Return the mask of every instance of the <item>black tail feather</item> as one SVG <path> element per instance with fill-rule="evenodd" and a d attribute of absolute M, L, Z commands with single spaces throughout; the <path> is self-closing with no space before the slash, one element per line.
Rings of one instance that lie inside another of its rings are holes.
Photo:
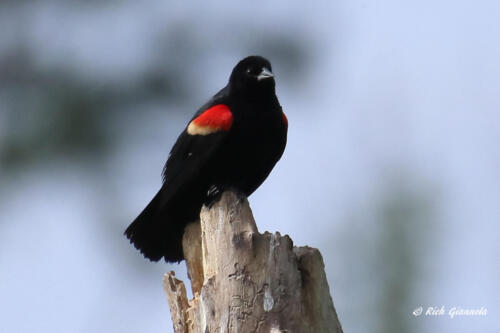
<path fill-rule="evenodd" d="M 130 225 L 125 231 L 125 235 L 130 241 L 144 256 L 152 261 L 159 261 L 163 256 L 167 262 L 178 262 L 183 260 L 182 239 L 185 223 L 182 221 L 176 221 L 177 215 L 170 212 L 169 205 L 162 202 L 162 190 L 160 190 L 141 213 Z"/>

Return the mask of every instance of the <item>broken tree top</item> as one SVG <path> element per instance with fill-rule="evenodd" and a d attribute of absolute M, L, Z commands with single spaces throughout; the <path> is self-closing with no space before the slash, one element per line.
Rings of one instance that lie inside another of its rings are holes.
<path fill-rule="evenodd" d="M 291 239 L 286 235 L 266 233 L 259 234 L 247 200 L 238 196 L 231 192 L 225 192 L 220 200 L 210 208 L 203 207 L 200 217 L 200 223 L 193 223 L 186 230 L 183 241 L 183 245 L 194 298 L 188 301 L 184 283 L 176 278 L 173 272 L 165 274 L 163 283 L 167 295 L 175 333 L 233 332 L 343 332 L 330 295 L 321 254 L 317 249 L 306 247 L 294 247 Z"/>

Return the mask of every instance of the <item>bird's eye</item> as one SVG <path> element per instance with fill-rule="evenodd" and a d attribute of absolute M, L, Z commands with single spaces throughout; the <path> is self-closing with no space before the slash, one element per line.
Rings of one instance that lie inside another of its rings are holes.
<path fill-rule="evenodd" d="M 246 72 L 249 75 L 256 76 L 260 73 L 261 69 L 258 67 L 251 67 L 247 69 Z"/>

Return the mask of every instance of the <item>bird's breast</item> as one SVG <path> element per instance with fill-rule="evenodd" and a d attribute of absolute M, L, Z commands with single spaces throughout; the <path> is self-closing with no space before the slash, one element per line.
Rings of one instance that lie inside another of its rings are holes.
<path fill-rule="evenodd" d="M 258 110 L 244 114 L 235 114 L 235 118 L 225 145 L 226 149 L 221 152 L 221 160 L 225 161 L 223 168 L 219 170 L 222 178 L 226 181 L 229 186 L 237 188 L 248 195 L 252 193 L 265 179 L 281 156 L 283 152 L 286 142 L 286 126 L 283 122 L 281 109 L 275 110 L 271 109 L 266 112 L 258 112 L 263 110 Z"/>

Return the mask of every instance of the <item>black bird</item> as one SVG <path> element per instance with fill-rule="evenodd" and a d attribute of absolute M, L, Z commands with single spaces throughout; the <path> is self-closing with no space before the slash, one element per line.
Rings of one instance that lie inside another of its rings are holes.
<path fill-rule="evenodd" d="M 161 188 L 149 204 L 125 231 L 125 235 L 143 255 L 153 261 L 159 261 L 163 256 L 168 263 L 183 260 L 182 239 L 185 226 L 189 223 L 197 221 L 203 204 L 209 205 L 218 200 L 223 191 L 230 189 L 247 196 L 251 195 L 264 181 L 282 155 L 286 144 L 288 123 L 275 93 L 275 83 L 270 62 L 261 56 L 249 56 L 238 63 L 231 73 L 228 84 L 199 109 L 178 138 L 170 153 L 163 171 L 163 183 Z"/>

